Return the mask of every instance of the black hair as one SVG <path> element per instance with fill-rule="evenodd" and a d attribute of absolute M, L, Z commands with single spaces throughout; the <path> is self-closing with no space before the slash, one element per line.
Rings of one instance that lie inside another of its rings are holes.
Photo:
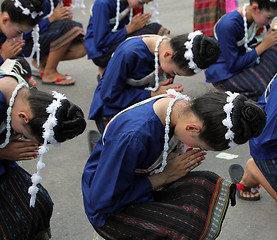
<path fill-rule="evenodd" d="M 257 3 L 259 7 L 260 10 L 264 10 L 263 9 L 270 11 L 271 10 L 277 10 L 277 2 L 273 2 L 269 0 L 250 0 L 250 5 L 254 4 L 252 3 Z"/>
<path fill-rule="evenodd" d="M 226 118 L 226 112 L 222 109 L 227 102 L 226 100 L 228 96 L 225 92 L 211 92 L 205 94 L 202 96 L 193 100 L 191 107 L 192 112 L 203 122 L 203 128 L 198 137 L 205 142 L 208 146 L 217 151 L 228 149 L 230 140 L 226 140 L 225 135 L 228 129 L 222 124 L 222 120 Z M 242 95 L 238 95 L 233 101 L 234 107 L 231 116 L 233 126 L 231 129 L 234 133 L 234 137 L 233 141 L 237 144 L 244 144 L 250 139 L 260 135 L 266 123 L 266 113 L 258 104 Z"/>
<path fill-rule="evenodd" d="M 197 67 L 201 69 L 205 69 L 216 62 L 220 54 L 220 47 L 218 41 L 213 38 L 202 34 L 196 36 L 193 41 L 192 51 L 193 53 L 193 60 L 197 65 Z M 188 40 L 188 32 L 187 34 L 183 34 L 175 37 L 170 40 L 170 45 L 174 52 L 174 54 L 172 58 L 175 64 L 181 69 L 190 69 L 193 74 L 193 70 L 188 67 L 188 60 L 185 59 L 184 55 L 187 50 L 186 46 L 184 45 Z"/>
<path fill-rule="evenodd" d="M 32 18 L 30 14 L 28 15 L 23 14 L 22 10 L 20 7 L 16 7 L 14 1 L 10 0 L 4 0 L 1 5 L 1 12 L 7 12 L 10 18 L 11 22 L 19 24 L 24 24 L 33 27 L 36 25 L 43 16 L 42 15 L 38 15 L 34 18 Z M 35 12 L 40 13 L 44 8 L 44 0 L 19 0 L 24 8 L 26 8 L 30 10 L 30 12 Z"/>
<path fill-rule="evenodd" d="M 17 56 L 16 58 L 12 58 L 10 59 L 15 60 L 17 61 L 17 65 L 16 63 L 11 71 L 21 76 L 27 83 L 32 74 L 31 68 L 28 62 L 25 58 L 21 56 Z"/>
<path fill-rule="evenodd" d="M 56 115 L 57 121 L 57 125 L 53 128 L 54 134 L 55 139 L 59 142 L 63 142 L 68 139 L 70 139 L 82 133 L 86 127 L 86 123 L 84 119 L 84 115 L 81 109 L 66 99 L 61 100 L 61 106 L 57 110 Z M 30 94 L 28 98 L 31 110 L 33 114 L 33 118 L 26 124 L 31 134 L 42 144 L 44 140 L 42 135 L 43 133 L 43 125 L 46 121 L 49 115 L 50 114 L 46 112 L 46 108 L 52 103 L 54 98 L 51 94 L 41 91 L 40 91 L 35 88 L 30 89 Z"/>

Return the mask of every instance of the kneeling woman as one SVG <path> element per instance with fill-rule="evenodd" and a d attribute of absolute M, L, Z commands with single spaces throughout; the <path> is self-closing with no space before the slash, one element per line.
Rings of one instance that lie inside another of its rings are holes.
<path fill-rule="evenodd" d="M 9 60 L 11 64 L 2 64 L 0 74 L 0 121 L 1 125 L 0 138 L 0 209 L 1 213 L 0 218 L 0 233 L 1 239 L 19 239 L 30 240 L 47 239 L 51 237 L 50 232 L 50 220 L 53 208 L 53 203 L 47 191 L 40 183 L 39 170 L 43 168 L 44 164 L 42 160 L 43 155 L 47 152 L 47 143 L 53 143 L 57 144 L 80 134 L 84 131 L 86 124 L 83 113 L 80 108 L 70 102 L 61 94 L 53 92 L 53 95 L 40 91 L 34 88 L 30 89 L 24 79 L 14 72 L 18 72 L 25 73 L 26 69 L 19 60 Z M 40 157 L 37 166 L 38 172 L 32 176 L 22 168 L 15 161 L 36 159 L 34 158 Z M 2 71 L 4 66 L 9 66 L 14 62 L 14 67 L 9 68 L 9 72 Z M 27 137 L 28 141 L 24 141 Z"/>
<path fill-rule="evenodd" d="M 218 236 L 223 219 L 227 209 L 230 197 L 234 200 L 235 186 L 214 173 L 206 171 L 189 172 L 200 165 L 205 158 L 206 150 L 213 150 L 220 151 L 236 145 L 245 143 L 251 138 L 259 135 L 266 123 L 266 117 L 264 111 L 254 102 L 241 95 L 221 92 L 209 93 L 193 100 L 188 97 L 174 91 L 170 90 L 167 95 L 160 95 L 132 106 L 116 115 L 109 123 L 94 149 L 85 167 L 82 179 L 82 186 L 85 210 L 89 220 L 97 232 L 105 239 L 205 239 L 208 235 L 211 240 Z M 186 145 L 200 149 L 194 149 L 187 151 Z"/>

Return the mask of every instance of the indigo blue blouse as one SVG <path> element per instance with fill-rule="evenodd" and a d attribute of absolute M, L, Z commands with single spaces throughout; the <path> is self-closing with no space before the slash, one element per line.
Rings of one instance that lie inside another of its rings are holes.
<path fill-rule="evenodd" d="M 152 101 L 143 105 L 139 106 L 124 113 L 115 118 L 110 124 L 104 138 L 104 144 L 102 144 L 102 136 L 99 140 L 85 166 L 82 178 L 82 188 L 85 211 L 89 220 L 93 226 L 100 227 L 104 225 L 107 218 L 111 213 L 119 213 L 128 205 L 134 203 L 150 202 L 154 200 L 152 193 L 152 186 L 150 182 L 147 178 L 148 174 L 135 173 L 135 168 L 146 169 L 152 165 L 158 158 L 163 150 L 164 140 L 164 127 L 153 109 L 153 104 L 155 100 Z"/>
<path fill-rule="evenodd" d="M 117 48 L 109 62 L 105 70 L 102 78 L 98 84 L 94 93 L 94 96 L 90 108 L 89 119 L 95 119 L 96 116 L 103 116 L 114 115 L 127 107 L 150 97 L 152 91 L 143 89 L 148 86 L 134 87 L 126 84 L 126 79 L 130 78 L 135 79 L 140 79 L 153 72 L 155 68 L 154 55 L 151 53 L 141 37 L 133 37 L 122 42 Z"/>
<path fill-rule="evenodd" d="M 242 70 L 255 64 L 258 57 L 256 50 L 253 50 L 247 53 L 244 45 L 240 46 L 237 45 L 237 42 L 243 39 L 245 34 L 244 27 L 243 18 L 237 10 L 234 10 L 221 18 L 215 27 L 215 34 L 217 35 L 218 41 L 220 45 L 221 53 L 217 62 L 209 67 L 205 72 L 207 82 L 217 82 L 225 80 L 242 71 Z M 249 46 L 258 41 L 254 38 L 248 45 Z M 248 23 L 248 28 L 250 27 L 251 23 Z"/>
<path fill-rule="evenodd" d="M 115 25 L 110 23 L 110 19 L 114 18 L 116 15 L 117 0 L 96 0 L 93 5 L 85 37 L 85 44 L 86 46 L 88 59 L 93 59 L 103 55 L 113 45 L 125 39 L 127 35 L 127 32 L 125 27 L 129 22 L 129 15 L 128 15 L 120 21 L 116 32 L 112 32 L 112 30 Z M 120 2 L 120 12 L 121 12 L 128 7 L 127 3 Z"/>

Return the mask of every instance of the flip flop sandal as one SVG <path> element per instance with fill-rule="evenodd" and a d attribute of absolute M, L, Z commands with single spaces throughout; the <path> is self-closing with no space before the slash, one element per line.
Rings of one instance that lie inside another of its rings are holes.
<path fill-rule="evenodd" d="M 254 188 L 247 187 L 240 183 L 235 185 L 237 186 L 237 188 L 239 191 L 237 191 L 237 196 L 241 199 L 248 201 L 256 201 L 260 200 L 260 196 L 249 197 L 245 197 L 240 194 L 240 191 L 244 191 L 242 192 L 245 193 L 250 193 L 254 194 L 259 193 L 258 189 L 260 188 L 260 184 L 258 187 Z"/>
<path fill-rule="evenodd" d="M 238 164 L 232 164 L 229 168 L 229 174 L 233 183 L 237 184 L 240 183 L 241 180 L 243 176 L 244 172 L 244 170 L 242 166 Z"/>
<path fill-rule="evenodd" d="M 237 187 L 237 197 L 244 200 L 251 201 L 255 201 L 260 200 L 260 196 L 250 197 L 244 197 L 240 194 L 240 190 L 242 190 L 244 192 L 251 192 L 254 194 L 258 192 L 259 185 L 257 188 L 253 188 L 247 187 L 240 183 L 244 173 L 244 170 L 242 166 L 238 164 L 232 164 L 229 168 L 229 174 L 233 183 L 235 183 Z"/>
<path fill-rule="evenodd" d="M 76 84 L 74 83 L 76 82 L 72 82 L 67 84 L 68 83 L 62 84 L 57 84 L 60 82 L 64 80 L 69 80 L 73 79 L 69 76 L 66 76 L 66 78 L 58 78 L 53 82 L 46 82 L 42 81 L 42 84 L 50 85 L 63 86 L 68 86 Z"/>

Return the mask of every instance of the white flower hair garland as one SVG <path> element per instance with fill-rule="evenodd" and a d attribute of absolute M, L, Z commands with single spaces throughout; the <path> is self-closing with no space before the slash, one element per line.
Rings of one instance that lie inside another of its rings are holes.
<path fill-rule="evenodd" d="M 31 12 L 30 9 L 26 8 L 24 8 L 19 0 L 11 0 L 14 1 L 14 6 L 21 9 L 23 14 L 28 16 L 29 14 L 33 20 L 34 19 L 38 16 L 41 16 L 43 13 L 43 11 L 37 12 L 35 11 Z"/>
<path fill-rule="evenodd" d="M 187 50 L 184 55 L 184 58 L 189 61 L 188 65 L 190 69 L 191 69 L 195 72 L 193 73 L 198 73 L 203 69 L 198 68 L 197 64 L 193 61 L 193 52 L 192 50 L 194 38 L 198 35 L 200 35 L 203 33 L 199 30 L 197 30 L 197 31 L 189 33 L 188 38 L 188 42 L 187 40 L 184 44 L 187 49 Z"/>
<path fill-rule="evenodd" d="M 177 92 L 173 89 L 170 89 L 166 91 L 168 96 L 173 98 L 170 102 L 168 107 L 167 110 L 167 115 L 165 119 L 165 130 L 164 143 L 163 158 L 161 167 L 152 171 L 150 174 L 156 174 L 162 172 L 167 164 L 167 160 L 169 147 L 169 140 L 170 122 L 170 114 L 171 116 L 172 107 L 177 100 L 185 100 L 189 101 L 192 99 L 186 95 L 180 94 L 182 93 Z"/>
<path fill-rule="evenodd" d="M 235 135 L 233 131 L 231 129 L 233 126 L 231 117 L 232 111 L 232 110 L 234 106 L 233 102 L 235 98 L 240 94 L 236 93 L 232 93 L 229 91 L 225 92 L 228 96 L 226 100 L 228 102 L 224 105 L 223 109 L 227 115 L 225 119 L 222 120 L 222 124 L 227 128 L 227 131 L 225 135 L 225 139 L 230 141 L 229 142 L 228 145 L 230 147 L 234 147 L 238 145 L 233 141 Z"/>
<path fill-rule="evenodd" d="M 158 77 L 159 69 L 158 71 L 159 66 L 158 59 L 159 61 L 158 56 L 158 49 L 160 44 L 163 40 L 164 39 L 170 39 L 169 37 L 165 36 L 161 37 L 160 37 L 158 41 L 156 43 L 155 49 L 154 52 L 155 59 L 154 57 L 155 65 L 155 72 L 154 70 L 155 76 L 155 84 L 154 88 L 150 87 L 144 88 L 147 90 L 156 91 L 158 89 L 159 85 L 159 75 Z"/>
<path fill-rule="evenodd" d="M 37 172 L 33 174 L 31 178 L 32 182 L 32 186 L 29 187 L 28 192 L 31 196 L 30 203 L 30 207 L 35 207 L 36 195 L 39 189 L 36 185 L 40 183 L 42 179 L 40 175 L 40 170 L 44 168 L 46 166 L 43 162 L 43 155 L 49 151 L 49 147 L 46 145 L 50 142 L 52 145 L 56 146 L 60 146 L 60 143 L 57 142 L 54 136 L 54 132 L 53 128 L 57 125 L 56 113 L 58 109 L 62 104 L 61 101 L 67 98 L 62 94 L 52 91 L 52 94 L 54 99 L 52 103 L 46 108 L 46 112 L 50 114 L 49 115 L 46 121 L 43 125 L 43 135 L 42 135 L 44 139 L 43 145 L 39 147 L 39 160 L 37 164 Z"/>
<path fill-rule="evenodd" d="M 9 139 L 11 135 L 11 118 L 12 106 L 13 108 L 15 98 L 18 92 L 22 87 L 26 86 L 26 87 L 28 86 L 27 83 L 22 83 L 17 85 L 13 92 L 9 102 L 9 106 L 7 110 L 7 120 L 6 129 L 7 129 L 5 141 L 0 145 L 0 148 L 4 148 L 9 143 Z"/>
<path fill-rule="evenodd" d="M 32 59 L 35 53 L 36 53 L 36 57 L 37 67 L 39 67 L 40 61 L 40 51 L 39 34 L 39 26 L 37 23 L 33 29 L 32 33 L 33 45 L 32 51 L 29 57 L 28 58 L 28 59 Z"/>

